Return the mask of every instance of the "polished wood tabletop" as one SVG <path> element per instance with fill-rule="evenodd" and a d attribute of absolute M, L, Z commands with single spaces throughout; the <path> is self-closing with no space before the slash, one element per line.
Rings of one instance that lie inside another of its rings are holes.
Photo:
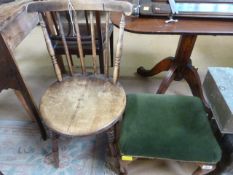
<path fill-rule="evenodd" d="M 126 20 L 126 25 L 125 30 L 131 32 L 135 33 L 154 34 L 187 34 L 208 35 L 233 35 L 233 19 L 225 19 L 227 20 L 219 19 L 214 19 L 182 18 L 178 18 L 178 22 L 172 23 L 167 23 L 166 25 L 165 21 L 169 19 L 165 17 L 161 18 L 149 17 L 151 18 L 145 17 L 127 17 Z M 119 24 L 119 14 L 115 13 L 111 14 L 111 19 L 114 24 Z"/>

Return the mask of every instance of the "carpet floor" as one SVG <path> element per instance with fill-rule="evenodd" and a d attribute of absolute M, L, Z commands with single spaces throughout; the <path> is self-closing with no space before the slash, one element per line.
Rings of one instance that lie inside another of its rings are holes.
<path fill-rule="evenodd" d="M 107 167 L 105 163 L 106 141 L 104 134 L 91 137 L 76 138 L 66 137 L 60 137 L 59 141 L 60 167 L 55 169 L 54 165 L 51 147 L 51 138 L 46 141 L 41 140 L 40 134 L 35 124 L 28 121 L 1 121 L 0 126 L 0 169 L 4 175 L 95 175 L 114 174 Z"/>

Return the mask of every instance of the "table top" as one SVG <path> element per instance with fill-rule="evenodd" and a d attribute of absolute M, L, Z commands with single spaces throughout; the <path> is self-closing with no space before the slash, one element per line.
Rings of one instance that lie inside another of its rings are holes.
<path fill-rule="evenodd" d="M 152 34 L 175 34 L 179 35 L 184 34 L 210 35 L 233 35 L 233 19 L 229 19 L 225 20 L 221 19 L 210 19 L 179 18 L 177 23 L 170 23 L 166 24 L 165 21 L 168 18 L 159 18 L 151 17 L 153 18 L 143 17 L 126 17 L 126 23 L 125 30 L 133 33 Z M 120 14 L 116 13 L 112 13 L 111 15 L 111 19 L 114 25 L 118 26 L 120 19 Z"/>

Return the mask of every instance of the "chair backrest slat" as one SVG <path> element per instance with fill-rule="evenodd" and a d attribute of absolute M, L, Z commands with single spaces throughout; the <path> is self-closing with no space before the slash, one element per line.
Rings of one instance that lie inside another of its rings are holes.
<path fill-rule="evenodd" d="M 86 25 L 87 33 L 90 34 L 90 30 L 88 18 L 88 14 L 86 10 L 85 9 L 84 13 Z"/>
<path fill-rule="evenodd" d="M 125 17 L 123 13 L 121 19 L 119 26 L 119 33 L 118 40 L 116 48 L 116 53 L 114 65 L 113 76 L 113 83 L 116 84 L 119 76 L 120 68 L 120 63 L 122 55 L 123 43 L 124 32 L 125 22 Z"/>
<path fill-rule="evenodd" d="M 58 26 L 56 21 L 55 12 L 50 12 L 51 19 L 54 25 L 55 31 L 57 34 L 59 31 Z"/>
<path fill-rule="evenodd" d="M 82 44 L 80 31 L 77 17 L 77 13 L 74 9 L 73 13 L 74 15 L 73 14 L 74 20 L 74 25 L 76 32 L 76 36 L 78 48 L 79 55 L 80 59 L 81 69 L 83 74 L 86 74 L 85 62 L 84 59 L 83 48 Z"/>
<path fill-rule="evenodd" d="M 60 68 L 58 65 L 57 60 L 55 56 L 55 53 L 50 39 L 49 36 L 47 29 L 45 25 L 44 18 L 43 20 L 42 14 L 39 13 L 39 17 L 40 23 L 43 33 L 47 47 L 49 53 L 52 61 L 52 63 L 54 67 L 55 73 L 58 81 L 62 81 L 62 76 Z"/>
<path fill-rule="evenodd" d="M 48 31 L 49 35 L 57 35 L 57 29 L 55 24 L 51 13 L 50 12 L 46 12 L 45 14 L 44 12 L 43 18 L 46 24 L 46 27 Z"/>
<path fill-rule="evenodd" d="M 62 38 L 62 44 L 63 44 L 66 56 L 67 64 L 68 64 L 69 72 L 72 77 L 73 73 L 73 70 L 71 60 L 69 51 L 65 36 L 64 30 L 62 24 L 59 12 L 56 12 L 56 16 L 59 28 L 60 34 Z"/>
<path fill-rule="evenodd" d="M 97 72 L 96 65 L 96 54 L 97 56 L 96 51 L 96 41 L 95 37 L 96 38 L 95 34 L 94 21 L 94 16 L 93 11 L 90 11 L 90 20 L 91 24 L 90 22 L 91 28 L 91 36 L 92 48 L 92 52 L 93 68 L 94 74 L 98 73 Z"/>
<path fill-rule="evenodd" d="M 110 50 L 110 44 L 109 46 L 110 41 L 109 28 L 110 13 L 108 12 L 106 12 L 105 17 L 105 37 L 104 52 L 104 59 L 105 65 L 104 63 L 105 67 L 105 76 L 108 77 L 109 77 L 109 60 L 110 58 L 109 59 L 110 52 L 109 54 Z"/>
<path fill-rule="evenodd" d="M 100 11 L 95 11 L 96 29 L 95 27 L 96 31 L 96 34 L 98 39 L 97 40 L 98 47 L 99 57 L 103 58 L 103 51 L 102 53 L 103 49 L 103 36 L 101 28 L 102 27 L 101 20 L 101 15 Z M 104 61 L 103 59 L 99 59 L 99 66 L 100 64 L 104 65 Z M 102 71 L 104 72 L 104 70 L 99 70 Z"/>

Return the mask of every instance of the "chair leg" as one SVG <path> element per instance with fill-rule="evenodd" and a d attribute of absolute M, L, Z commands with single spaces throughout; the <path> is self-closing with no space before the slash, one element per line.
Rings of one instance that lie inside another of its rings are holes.
<path fill-rule="evenodd" d="M 112 157 L 116 157 L 117 156 L 117 152 L 115 146 L 115 127 L 114 126 L 110 128 L 107 132 L 108 141 L 110 152 Z"/>
<path fill-rule="evenodd" d="M 194 172 L 192 175 L 204 175 L 211 172 L 215 170 L 216 166 L 217 165 L 200 165 Z"/>
<path fill-rule="evenodd" d="M 54 164 L 56 168 L 59 168 L 59 152 L 58 143 L 59 135 L 58 134 L 53 132 L 52 135 L 52 151 L 54 160 Z"/>

